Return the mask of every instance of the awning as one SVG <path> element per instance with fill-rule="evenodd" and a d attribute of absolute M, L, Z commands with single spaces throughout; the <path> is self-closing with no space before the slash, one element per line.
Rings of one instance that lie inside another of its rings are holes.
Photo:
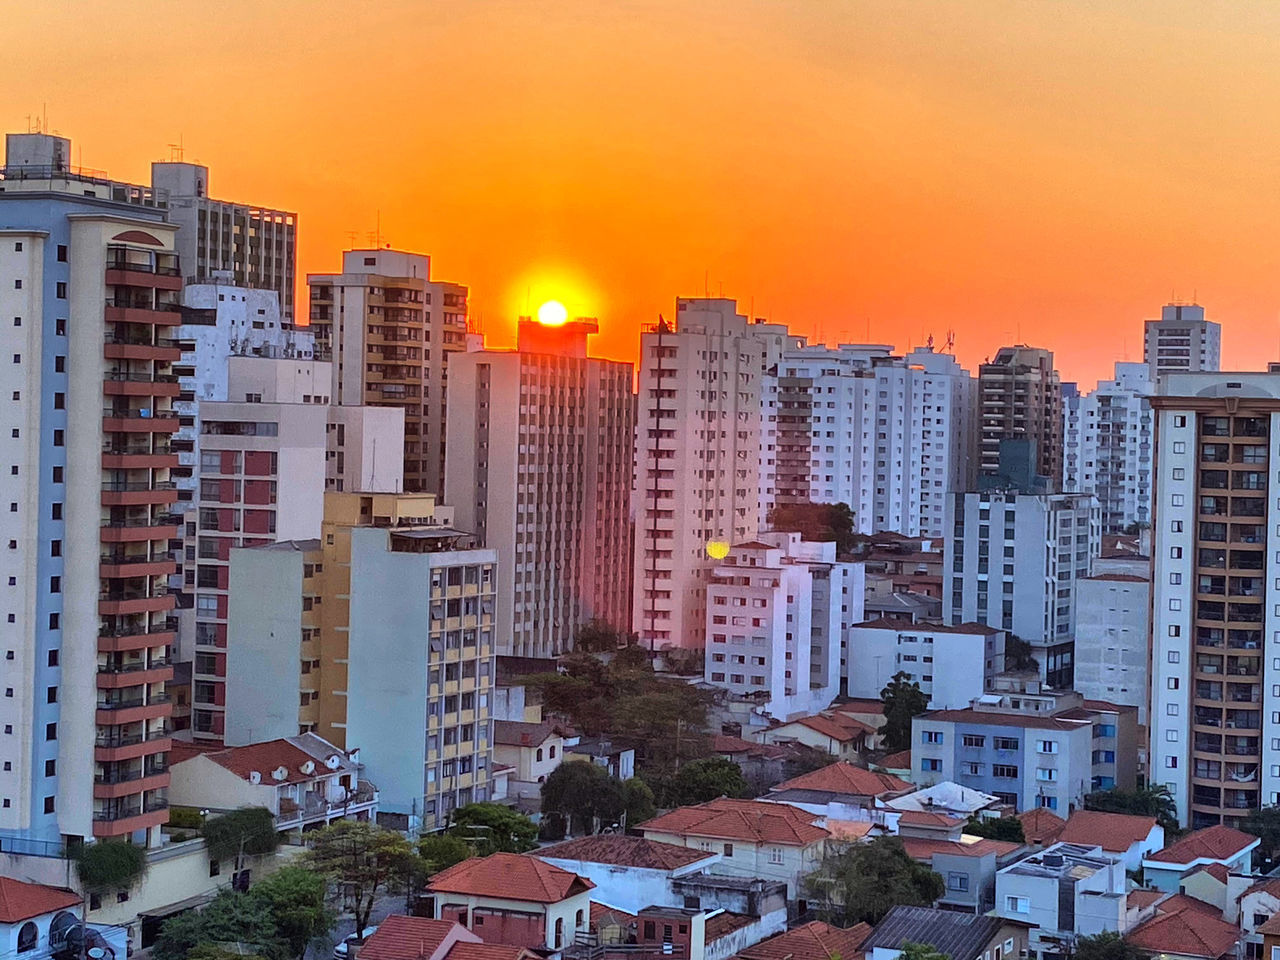
<path fill-rule="evenodd" d="M 138 917 L 147 918 L 161 918 L 205 905 L 213 900 L 216 894 L 205 894 L 188 898 L 174 903 L 140 912 Z"/>

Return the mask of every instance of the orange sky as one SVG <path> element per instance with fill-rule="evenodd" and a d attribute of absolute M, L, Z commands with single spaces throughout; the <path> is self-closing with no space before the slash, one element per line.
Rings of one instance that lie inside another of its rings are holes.
<path fill-rule="evenodd" d="M 353 230 L 363 245 L 380 212 L 384 239 L 433 256 L 436 277 L 470 284 L 473 309 L 494 344 L 505 345 L 527 300 L 558 296 L 575 312 L 601 318 L 596 352 L 633 359 L 637 326 L 708 286 L 806 334 L 909 345 L 954 328 L 961 360 L 972 366 L 1015 337 L 1054 349 L 1065 377 L 1094 381 L 1118 358 L 1141 359 L 1141 322 L 1173 294 L 1197 298 L 1224 327 L 1225 365 L 1257 368 L 1280 351 L 1280 6 L 1273 3 L 795 0 L 406 2 L 328 3 L 309 0 L 41 0 L 7 7 L 0 67 L 0 122 L 17 132 L 46 104 L 51 128 L 73 139 L 78 160 L 123 179 L 146 180 L 149 164 L 182 136 L 188 158 L 210 165 L 213 195 L 299 211 L 299 271 L 334 270 Z"/>

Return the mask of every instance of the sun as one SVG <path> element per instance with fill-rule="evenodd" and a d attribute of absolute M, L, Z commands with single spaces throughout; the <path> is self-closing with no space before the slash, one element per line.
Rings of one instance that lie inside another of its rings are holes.
<path fill-rule="evenodd" d="M 538 322 L 547 326 L 559 326 L 564 324 L 568 317 L 568 312 L 565 306 L 558 301 L 552 300 L 544 303 L 538 308 L 537 315 Z"/>

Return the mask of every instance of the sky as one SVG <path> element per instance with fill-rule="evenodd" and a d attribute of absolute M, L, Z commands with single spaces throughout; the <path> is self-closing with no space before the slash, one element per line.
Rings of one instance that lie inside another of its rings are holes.
<path fill-rule="evenodd" d="M 1255 369 L 1280 356 L 1280 5 L 1267 2 L 911 0 L 696 0 L 489 0 L 338 2 L 323 0 L 43 0 L 7 8 L 0 66 L 0 124 L 18 133 L 47 114 L 49 129 L 72 139 L 74 161 L 141 183 L 179 141 L 186 159 L 209 165 L 211 195 L 297 211 L 299 273 L 336 270 L 343 248 L 380 242 L 431 255 L 433 277 L 470 285 L 472 315 L 495 347 L 512 342 L 516 317 L 552 297 L 602 324 L 592 352 L 632 361 L 641 325 L 673 313 L 675 296 L 721 295 L 738 298 L 742 312 L 784 323 L 818 341 L 891 343 L 902 351 L 953 331 L 958 358 L 972 369 L 1010 341 L 1053 348 L 1064 377 L 1092 384 L 1121 359 L 1141 360 L 1142 322 L 1172 298 L 1198 300 L 1223 327 L 1224 367 Z"/>

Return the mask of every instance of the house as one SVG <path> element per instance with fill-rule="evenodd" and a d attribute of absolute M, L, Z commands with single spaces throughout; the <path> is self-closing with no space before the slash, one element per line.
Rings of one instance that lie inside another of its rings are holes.
<path fill-rule="evenodd" d="M 713 737 L 711 748 L 713 753 L 737 763 L 749 784 L 775 784 L 784 779 L 785 762 L 789 754 L 787 747 L 750 741 L 737 736 L 718 734 Z"/>
<path fill-rule="evenodd" d="M 797 900 L 805 876 L 817 869 L 825 853 L 828 831 L 814 824 L 815 816 L 794 806 L 773 802 L 720 798 L 700 805 L 678 808 L 640 825 L 639 829 L 644 837 L 723 854 L 721 860 L 710 867 L 712 873 L 785 882 L 788 900 Z"/>
<path fill-rule="evenodd" d="M 1231 873 L 1250 873 L 1252 854 L 1261 842 L 1258 838 L 1224 825 L 1216 825 L 1188 834 L 1167 847 L 1143 858 L 1142 867 L 1147 883 L 1155 888 L 1172 892 L 1178 890 L 1181 879 L 1197 867 L 1213 863 L 1220 863 Z"/>
<path fill-rule="evenodd" d="M 3 955 L 7 957 L 46 958 L 66 948 L 69 931 L 80 927 L 82 918 L 82 897 L 70 890 L 23 881 L 7 877 L 0 877 L 0 942 L 5 943 Z"/>
<path fill-rule="evenodd" d="M 1107 853 L 1122 854 L 1126 870 L 1135 871 L 1140 869 L 1144 858 L 1164 847 L 1164 829 L 1153 816 L 1140 816 L 1098 811 L 1078 810 L 1069 817 L 1057 838 L 1063 842 L 1086 845 L 1097 844 Z"/>
<path fill-rule="evenodd" d="M 1047 847 L 1057 842 L 1067 821 L 1046 808 L 1036 807 L 1015 816 L 1021 822 L 1025 841 L 1028 846 Z"/>
<path fill-rule="evenodd" d="M 557 951 L 588 930 L 592 881 L 531 856 L 498 853 L 487 857 L 468 859 L 429 878 L 422 899 L 431 918 L 454 920 L 488 943 L 509 944 Z"/>
<path fill-rule="evenodd" d="M 906 811 L 910 810 L 942 813 L 967 820 L 970 816 L 998 817 L 1010 810 L 997 797 L 950 781 L 943 781 L 923 788 L 918 788 L 909 793 L 886 800 L 884 805 L 888 811 Z"/>
<path fill-rule="evenodd" d="M 1223 912 L 1227 921 L 1237 921 L 1249 942 L 1259 942 L 1258 929 L 1275 915 L 1280 914 L 1280 877 L 1270 876 L 1256 879 L 1253 883 L 1249 878 L 1227 874 L 1226 882 L 1228 893 Z M 1182 886 L 1203 899 L 1207 892 L 1207 882 L 1199 877 L 1199 873 L 1207 868 L 1202 868 L 1183 879 Z M 1247 885 L 1240 893 L 1234 889 L 1239 882 Z M 1211 866 L 1225 871 L 1219 863 Z"/>
<path fill-rule="evenodd" d="M 862 946 L 873 929 L 867 923 L 859 923 L 849 928 L 841 928 L 822 921 L 811 921 L 742 950 L 736 955 L 739 960 L 858 960 L 863 956 Z"/>
<path fill-rule="evenodd" d="M 633 749 L 621 747 L 604 738 L 581 738 L 575 743 L 569 742 L 564 749 L 564 759 L 591 762 L 603 768 L 612 776 L 621 780 L 628 780 L 635 776 L 635 753 Z"/>
<path fill-rule="evenodd" d="M 1240 887 L 1246 891 L 1251 878 L 1241 876 L 1233 879 L 1225 866 L 1219 863 L 1211 863 L 1196 868 L 1181 879 L 1180 892 L 1214 907 L 1219 915 L 1230 921 L 1239 918 L 1244 928 L 1244 918 L 1239 916 L 1235 909 L 1238 905 L 1237 897 L 1242 896 Z M 1230 906 L 1232 915 L 1226 915 Z M 1272 915 L 1268 910 L 1266 917 Z M 1233 891 L 1232 886 L 1238 887 Z"/>
<path fill-rule="evenodd" d="M 876 819 L 881 800 L 912 791 L 912 785 L 890 774 L 878 773 L 840 761 L 777 784 L 761 800 L 791 804 L 819 817 L 843 820 Z"/>
<path fill-rule="evenodd" d="M 536 960 L 540 956 L 522 945 L 488 944 L 457 922 L 401 915 L 391 915 L 382 920 L 374 933 L 358 951 L 361 960 Z"/>
<path fill-rule="evenodd" d="M 904 779 L 912 775 L 911 750 L 905 750 L 885 756 L 877 763 L 869 764 L 873 769 L 892 774 Z"/>
<path fill-rule="evenodd" d="M 995 902 L 995 879 L 998 871 L 1018 858 L 1024 848 L 1021 844 L 962 835 L 953 839 L 906 835 L 898 837 L 907 855 L 930 868 L 944 880 L 944 892 L 934 905 L 950 910 L 969 912 L 987 912 L 993 909 Z"/>
<path fill-rule="evenodd" d="M 869 747 L 869 741 L 876 733 L 875 728 L 847 714 L 834 710 L 828 710 L 817 714 L 796 718 L 754 733 L 763 744 L 799 744 L 819 750 L 846 761 L 855 759 Z"/>
<path fill-rule="evenodd" d="M 986 691 L 996 675 L 1004 670 L 1005 631 L 983 624 L 909 623 L 881 618 L 850 626 L 846 631 L 848 693 L 864 699 L 876 697 L 893 676 L 904 672 L 908 681 L 917 684 L 933 709 L 962 708 Z"/>
<path fill-rule="evenodd" d="M 1263 947 L 1260 956 L 1263 960 L 1280 960 L 1280 916 L 1273 916 L 1258 928 L 1256 932 L 1263 937 Z"/>
<path fill-rule="evenodd" d="M 895 906 L 883 917 L 861 947 L 869 960 L 892 960 L 901 955 L 903 945 L 909 943 L 923 944 L 954 960 L 1001 960 L 1008 957 L 1019 958 L 1027 946 L 1027 925 L 1023 922 L 1002 917 L 953 912 L 936 908 L 912 906 Z"/>
<path fill-rule="evenodd" d="M 302 735 L 218 750 L 198 751 L 176 747 L 172 758 L 184 757 L 171 764 L 170 804 L 184 806 L 223 812 L 246 806 L 265 807 L 274 815 L 278 829 L 289 834 L 292 842 L 300 842 L 301 833 L 341 819 L 375 820 L 378 806 L 378 792 L 372 783 L 359 779 L 359 750 L 345 751 L 311 732 Z"/>
<path fill-rule="evenodd" d="M 1126 873 L 1120 855 L 1106 853 L 1097 845 L 1070 844 L 1060 842 L 997 872 L 995 912 L 1004 918 L 1031 923 L 1030 950 L 1034 952 L 1067 953 L 1076 937 L 1123 931 L 1127 914 Z"/>
<path fill-rule="evenodd" d="M 637 915 L 592 899 L 590 911 L 589 935 L 599 942 L 626 943 L 630 937 L 634 937 L 636 931 Z"/>
<path fill-rule="evenodd" d="M 1237 927 L 1221 919 L 1214 909 L 1189 897 L 1172 897 L 1156 903 L 1154 915 L 1140 923 L 1124 936 L 1129 944 L 1148 954 L 1158 956 L 1164 960 L 1234 960 L 1241 935 Z"/>
<path fill-rule="evenodd" d="M 535 722 L 496 720 L 494 724 L 493 756 L 495 763 L 512 766 L 514 772 L 512 781 L 528 784 L 540 784 L 562 762 L 567 744 L 578 742 L 564 724 L 549 721 Z"/>
<path fill-rule="evenodd" d="M 785 912 L 766 921 L 761 918 L 720 909 L 711 911 L 673 906 L 653 906 L 639 912 L 634 946 L 627 944 L 626 957 L 633 957 L 638 953 L 652 957 L 681 960 L 727 960 L 741 949 L 782 931 L 786 924 Z"/>
<path fill-rule="evenodd" d="M 602 834 L 573 839 L 542 848 L 529 855 L 591 881 L 595 887 L 591 900 L 634 914 L 646 906 L 659 905 L 677 906 L 684 905 L 672 888 L 672 879 L 706 870 L 721 860 L 721 853 L 641 837 L 618 834 Z"/>

